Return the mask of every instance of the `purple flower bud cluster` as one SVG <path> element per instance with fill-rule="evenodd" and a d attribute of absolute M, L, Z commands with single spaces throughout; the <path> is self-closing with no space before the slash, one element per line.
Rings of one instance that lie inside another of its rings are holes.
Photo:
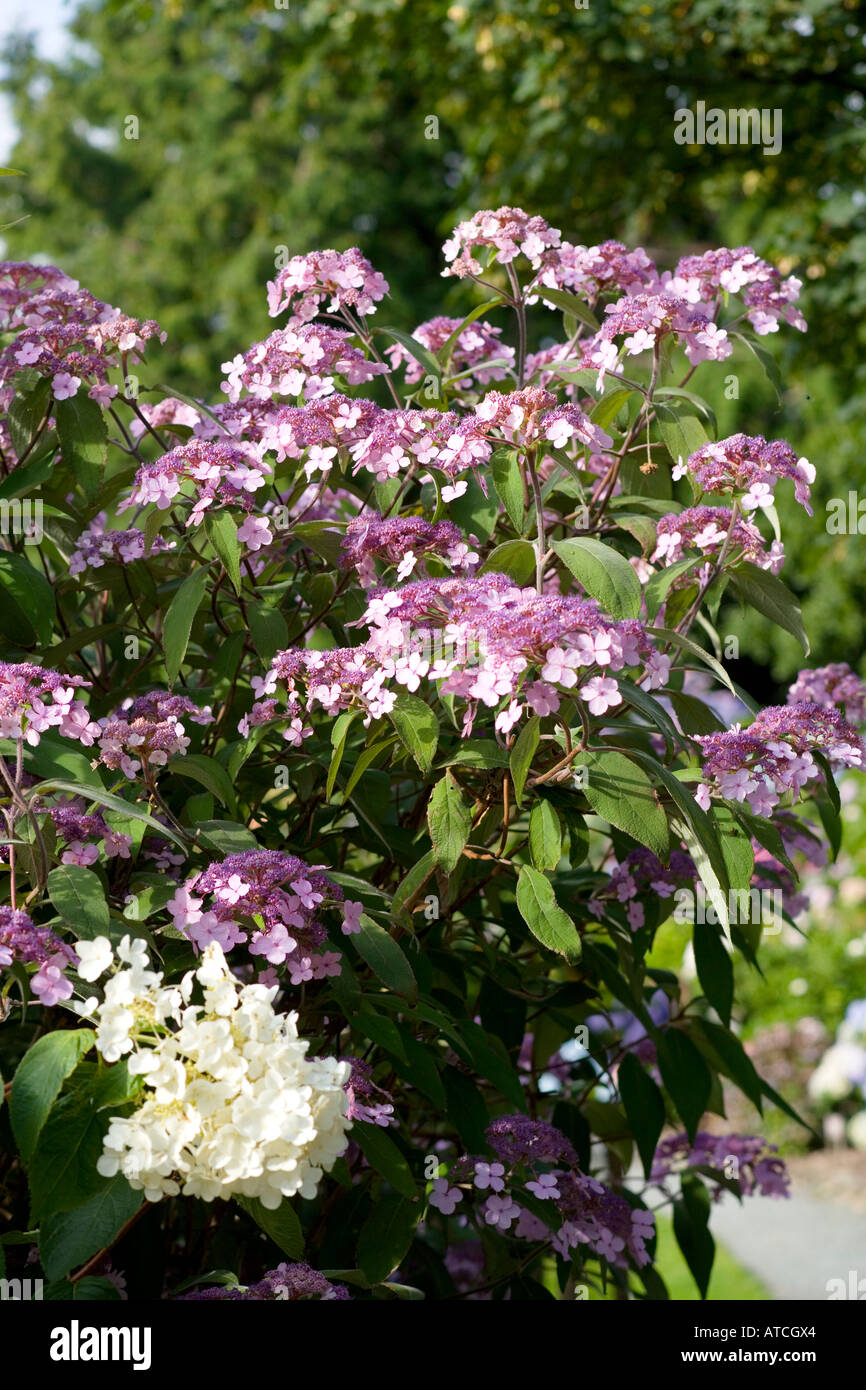
<path fill-rule="evenodd" d="M 612 350 L 605 356 L 605 364 L 612 364 L 617 355 L 611 340 L 624 335 L 623 346 L 627 355 L 635 355 L 656 347 L 666 335 L 675 334 L 682 339 L 688 359 L 694 366 L 705 360 L 724 360 L 732 354 L 733 346 L 726 332 L 684 300 L 669 293 L 643 293 L 632 296 L 627 296 L 606 307 L 600 338 L 611 342 Z"/>
<path fill-rule="evenodd" d="M 673 896 L 677 888 L 694 884 L 697 877 L 697 870 L 690 856 L 681 850 L 671 851 L 669 866 L 664 866 L 650 850 L 642 847 L 631 850 L 622 863 L 614 866 L 603 892 L 594 894 L 588 905 L 590 911 L 597 916 L 603 915 L 605 899 L 614 899 L 623 905 L 628 904 L 627 917 L 632 930 L 637 930 L 645 924 L 645 909 L 638 897 L 652 894 L 664 899 Z"/>
<path fill-rule="evenodd" d="M 548 1241 L 559 1255 L 567 1259 L 575 1248 L 584 1246 L 616 1267 L 627 1268 L 630 1259 L 638 1269 L 651 1260 L 645 1247 L 655 1234 L 654 1215 L 647 1210 L 631 1207 L 628 1201 L 578 1169 L 578 1157 L 569 1140 L 553 1126 L 520 1114 L 495 1119 L 484 1133 L 497 1158 L 494 1162 L 468 1155 L 456 1160 L 447 1178 L 434 1179 L 428 1202 L 444 1216 L 451 1216 L 463 1200 L 485 1195 L 478 1214 L 487 1226 L 523 1239 Z M 546 1222 L 525 1204 L 524 1190 L 538 1202 L 550 1202 L 551 1218 L 556 1212 L 561 1222 Z"/>
<path fill-rule="evenodd" d="M 790 1196 L 790 1180 L 784 1161 L 773 1156 L 777 1151 L 776 1146 L 767 1144 L 763 1137 L 733 1134 L 719 1135 L 698 1131 L 692 1144 L 685 1132 L 662 1140 L 656 1150 L 651 1173 L 652 1181 L 660 1183 L 673 1173 L 696 1167 L 708 1167 L 739 1183 L 742 1195 L 747 1196 L 757 1193 L 765 1196 L 786 1198 Z M 713 1192 L 714 1201 L 720 1199 L 724 1191 L 723 1184 L 717 1184 Z"/>
<path fill-rule="evenodd" d="M 72 996 L 73 984 L 63 976 L 63 971 L 78 962 L 73 950 L 47 927 L 36 926 L 26 912 L 5 905 L 0 907 L 0 967 L 9 966 L 15 961 L 39 966 L 30 979 L 30 988 L 44 1006 L 49 1007 Z"/>
<path fill-rule="evenodd" d="M 155 690 L 125 703 L 118 712 L 99 721 L 99 762 L 113 770 L 120 768 L 130 780 L 142 771 L 149 778 L 172 757 L 183 755 L 191 745 L 180 716 L 189 715 L 196 724 L 203 725 L 213 722 L 210 706 L 200 707 L 187 697 Z"/>
<path fill-rule="evenodd" d="M 840 706 L 847 721 L 853 725 L 861 725 L 866 719 L 866 685 L 844 661 L 811 670 L 806 669 L 799 672 L 797 679 L 788 692 L 788 703 L 806 702 L 826 706 Z"/>
<path fill-rule="evenodd" d="M 471 219 L 460 222 L 442 248 L 447 265 L 441 275 L 462 278 L 481 275 L 484 267 L 472 253 L 479 248 L 493 248 L 495 260 L 504 265 L 511 263 L 519 254 L 524 255 L 536 269 L 547 262 L 546 253 L 560 246 L 561 235 L 558 229 L 553 228 L 539 215 L 530 216 L 519 208 L 503 206 L 495 210 L 483 210 L 475 213 Z"/>
<path fill-rule="evenodd" d="M 340 561 L 342 567 L 356 569 L 363 583 L 368 587 L 376 581 L 375 559 L 384 560 L 387 565 L 398 565 L 397 578 L 403 579 L 413 572 L 425 555 L 439 556 L 456 569 L 470 568 L 479 558 L 464 540 L 459 528 L 450 521 L 429 522 L 418 516 L 386 518 L 373 514 L 362 514 L 349 523 L 342 545 Z"/>
<path fill-rule="evenodd" d="M 358 1058 L 349 1057 L 341 1059 L 349 1062 L 352 1070 L 349 1078 L 343 1087 L 348 1099 L 347 1115 L 350 1120 L 371 1123 L 384 1128 L 395 1122 L 393 1099 L 390 1093 L 377 1085 L 372 1079 L 372 1065 Z"/>
<path fill-rule="evenodd" d="M 178 1301 L 349 1301 L 352 1297 L 345 1285 L 331 1283 L 328 1279 L 305 1263 L 284 1263 L 265 1274 L 257 1283 L 243 1287 L 214 1286 L 183 1295 Z"/>
<path fill-rule="evenodd" d="M 0 737 L 26 741 L 31 747 L 38 745 L 42 732 L 56 728 L 63 736 L 75 739 L 88 748 L 100 732 L 100 725 L 91 720 L 84 703 L 74 698 L 76 688 L 90 684 L 82 677 L 70 676 L 29 663 L 0 663 Z M 52 703 L 47 705 L 46 698 L 50 695 Z"/>
<path fill-rule="evenodd" d="M 459 387 L 469 389 L 474 384 L 481 386 L 506 377 L 514 368 L 515 349 L 500 342 L 502 329 L 480 320 L 469 325 L 458 334 L 450 353 L 449 375 L 457 378 Z M 440 316 L 419 325 L 412 333 L 413 338 L 435 355 L 460 327 L 462 320 Z M 396 343 L 386 351 L 394 370 L 405 363 L 407 384 L 415 384 L 425 377 L 425 368 L 402 344 Z M 493 366 L 486 365 L 497 361 L 505 365 Z"/>
<path fill-rule="evenodd" d="M 778 575 L 784 563 L 784 549 L 781 542 L 774 540 L 769 546 L 755 523 L 739 516 L 735 520 L 732 508 L 699 506 L 685 509 L 681 513 L 662 515 L 657 524 L 657 545 L 650 559 L 653 563 L 663 560 L 665 567 L 682 560 L 688 551 L 696 550 L 714 559 L 726 548 L 726 561 L 731 564 L 747 560 Z M 677 588 L 692 582 L 694 575 L 690 572 L 677 577 L 671 588 Z M 700 571 L 699 577 L 704 580 L 710 569 L 709 564 Z"/>
<path fill-rule="evenodd" d="M 796 500 L 812 515 L 810 503 L 810 485 L 816 477 L 814 466 L 805 458 L 798 459 L 794 450 L 784 441 L 769 442 L 762 436 L 749 436 L 739 433 L 720 441 L 706 444 L 690 456 L 686 462 L 679 460 L 671 475 L 674 480 L 689 474 L 705 493 L 739 493 L 740 504 L 746 512 L 773 505 L 775 485 L 783 478 L 794 482 Z"/>
<path fill-rule="evenodd" d="M 305 325 L 297 328 L 277 329 L 264 340 L 221 366 L 227 378 L 221 385 L 232 403 L 237 402 L 243 389 L 257 399 L 268 400 L 275 396 L 316 398 L 329 395 L 335 390 L 334 376 L 339 375 L 351 386 L 364 383 L 387 371 L 387 365 L 369 361 L 361 350 L 353 345 L 347 332 L 322 326 Z"/>
<path fill-rule="evenodd" d="M 89 567 L 95 569 L 103 567 L 106 562 L 125 564 L 171 550 L 175 544 L 156 536 L 147 551 L 144 532 L 137 528 L 105 531 L 106 514 L 102 511 L 93 520 L 85 531 L 80 535 L 70 558 L 69 569 L 70 576 L 77 576 Z"/>
<path fill-rule="evenodd" d="M 812 753 L 823 753 L 835 767 L 860 767 L 866 765 L 866 745 L 835 708 L 811 703 L 800 702 L 782 706 L 767 707 L 758 714 L 747 730 L 736 727 L 727 731 L 694 737 L 704 753 L 704 782 L 698 790 L 697 801 L 708 810 L 711 794 L 747 803 L 756 815 L 770 816 L 782 797 L 789 793 L 795 800 L 807 784 L 821 778 L 822 772 Z"/>
<path fill-rule="evenodd" d="M 264 957 L 271 965 L 286 964 L 292 985 L 340 974 L 340 953 L 319 951 L 328 936 L 317 915 L 321 905 L 331 906 L 343 901 L 343 892 L 319 867 L 311 867 L 295 856 L 271 850 L 252 850 L 230 855 L 193 876 L 181 886 L 167 906 L 175 924 L 201 950 L 214 941 L 226 952 L 249 940 L 250 955 Z"/>
<path fill-rule="evenodd" d="M 268 312 L 273 318 L 287 309 L 291 310 L 290 325 L 295 326 L 313 319 L 321 312 L 322 304 L 326 300 L 325 311 L 331 315 L 345 308 L 360 316 L 375 312 L 375 305 L 389 293 L 389 286 L 383 275 L 374 269 L 358 248 L 354 247 L 344 252 L 328 249 L 295 256 L 279 272 L 274 281 L 267 284 Z"/>
<path fill-rule="evenodd" d="M 99 852 L 98 845 L 102 843 L 106 858 L 129 859 L 132 839 L 129 835 L 115 831 L 109 826 L 101 813 L 85 813 L 83 801 L 76 800 L 67 803 L 50 807 L 49 812 L 59 843 L 63 848 L 61 855 L 61 863 L 88 867 L 97 861 Z"/>
<path fill-rule="evenodd" d="M 143 354 L 146 342 L 155 336 L 164 342 L 166 335 L 153 320 L 139 321 L 100 301 L 54 267 L 41 267 L 9 262 L 0 264 L 0 324 L 18 335 L 0 352 L 0 405 L 7 408 L 12 398 L 12 383 L 17 374 L 29 368 L 51 379 L 54 400 L 74 398 L 83 382 L 90 381 L 89 396 L 105 406 L 118 394 L 118 386 L 109 386 L 107 372 L 112 369 L 124 370 L 130 354 L 134 361 Z"/>
<path fill-rule="evenodd" d="M 682 258 L 670 278 L 671 291 L 693 302 L 718 303 L 724 294 L 741 294 L 747 309 L 747 316 L 758 334 L 763 335 L 777 331 L 781 319 L 801 331 L 806 331 L 806 321 L 795 305 L 803 283 L 794 276 L 783 279 L 779 271 L 760 257 L 748 246 L 733 249 L 722 248 Z"/>
<path fill-rule="evenodd" d="M 197 498 L 186 520 L 186 526 L 198 525 L 215 501 L 223 505 L 236 505 L 249 512 L 251 506 L 250 495 L 265 485 L 267 468 L 259 460 L 252 446 L 247 446 L 195 439 L 168 452 L 155 461 L 144 464 L 137 471 L 128 505 L 156 505 L 159 510 L 168 510 L 181 495 L 185 484 L 190 485 Z"/>

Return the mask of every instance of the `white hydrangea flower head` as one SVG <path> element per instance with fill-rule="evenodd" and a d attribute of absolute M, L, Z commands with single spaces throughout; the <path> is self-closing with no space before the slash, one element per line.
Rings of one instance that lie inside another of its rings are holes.
<path fill-rule="evenodd" d="M 322 1176 L 345 1150 L 350 1126 L 343 1084 L 350 1078 L 350 1064 L 331 1058 L 307 1058 L 308 1042 L 297 1038 L 297 1014 L 277 1014 L 272 1007 L 277 987 L 239 984 L 229 970 L 220 946 L 208 945 L 198 969 L 185 977 L 179 988 L 162 986 L 162 974 L 150 970 L 145 943 L 124 939 L 116 955 L 129 965 L 106 980 L 104 1001 L 97 1011 L 96 1048 L 108 1062 L 127 1054 L 130 1073 L 142 1079 L 141 1103 L 131 1115 L 112 1118 L 97 1167 L 104 1177 L 121 1173 L 151 1201 L 181 1193 L 209 1201 L 238 1194 L 258 1199 L 270 1210 L 295 1193 L 312 1199 Z M 202 988 L 204 1004 L 190 1004 L 196 980 Z"/>

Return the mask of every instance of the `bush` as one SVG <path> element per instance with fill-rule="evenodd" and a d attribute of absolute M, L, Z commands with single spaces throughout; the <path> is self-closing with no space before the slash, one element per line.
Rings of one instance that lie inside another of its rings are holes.
<path fill-rule="evenodd" d="M 815 470 L 784 443 L 738 433 L 716 441 L 714 412 L 688 384 L 702 362 L 722 372 L 736 350 L 771 366 L 762 339 L 785 322 L 801 330 L 796 285 L 745 249 L 689 257 L 663 276 L 642 251 L 569 245 L 541 219 L 505 208 L 463 222 L 445 247 L 447 272 L 485 287 L 489 300 L 463 322 L 436 318 L 410 333 L 373 325 L 388 284 L 357 251 L 299 256 L 278 267 L 267 303 L 287 324 L 225 365 L 220 405 L 154 385 L 157 327 L 109 309 L 50 266 L 3 267 L 3 587 L 2 748 L 10 896 L 0 918 L 9 1151 L 5 1198 L 22 1232 L 38 1229 L 38 1257 L 53 1297 L 196 1296 L 239 1298 L 576 1298 L 612 1286 L 620 1297 L 667 1297 L 654 1263 L 654 1204 L 671 1189 L 675 1232 L 701 1293 L 710 1278 L 709 1191 L 786 1193 L 785 1169 L 760 1138 L 700 1129 L 705 1116 L 723 1116 L 722 1078 L 738 1087 L 758 1111 L 779 1097 L 753 1068 L 733 1029 L 734 955 L 756 963 L 767 923 L 796 909 L 794 858 L 812 860 L 840 826 L 833 769 L 861 765 L 865 687 L 842 665 L 800 674 L 786 704 L 757 711 L 724 669 L 731 643 L 714 625 L 723 597 L 734 597 L 806 644 L 798 607 L 782 578 L 773 489 L 790 485 L 806 511 Z M 651 960 L 670 917 L 690 920 L 700 995 Z M 527 354 L 529 315 L 562 334 L 539 353 Z M 505 307 L 514 341 L 485 316 Z M 791 807 L 817 808 L 821 832 Z M 12 1268 L 27 1239 L 4 1246 Z"/>

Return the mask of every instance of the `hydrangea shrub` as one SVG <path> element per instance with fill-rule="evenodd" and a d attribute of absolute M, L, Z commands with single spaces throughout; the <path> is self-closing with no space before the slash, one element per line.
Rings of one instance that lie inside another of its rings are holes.
<path fill-rule="evenodd" d="M 721 1079 L 740 1088 L 755 1109 L 784 1102 L 756 1072 L 737 1037 L 732 959 L 773 949 L 763 901 L 772 892 L 775 919 L 798 911 L 797 866 L 839 840 L 837 770 L 862 766 L 866 688 L 844 665 L 802 672 L 785 705 L 759 710 L 727 673 L 717 615 L 725 595 L 751 605 L 805 642 L 774 506 L 777 488 L 807 509 L 815 469 L 784 442 L 741 433 L 718 440 L 712 408 L 691 386 L 747 352 L 772 367 L 763 340 L 786 325 L 804 331 L 798 289 L 747 247 L 686 257 L 671 272 L 617 243 L 573 246 L 541 218 L 505 207 L 462 222 L 446 245 L 444 275 L 473 281 L 483 302 L 463 320 L 440 316 L 408 332 L 380 324 L 389 286 L 357 249 L 293 256 L 266 289 L 275 331 L 234 358 L 196 400 L 159 383 L 158 325 L 129 318 L 48 265 L 0 266 L 0 505 L 2 509 L 0 718 L 5 904 L 0 910 L 3 1203 L 14 1223 L 0 1250 L 9 1271 L 38 1263 L 54 1297 L 555 1299 L 668 1297 L 655 1263 L 657 1208 L 665 1208 L 702 1295 L 711 1269 L 710 1202 L 721 1194 L 786 1196 L 785 1166 L 759 1136 L 726 1132 Z M 692 903 L 697 988 L 652 965 L 653 942 L 682 902 Z"/>

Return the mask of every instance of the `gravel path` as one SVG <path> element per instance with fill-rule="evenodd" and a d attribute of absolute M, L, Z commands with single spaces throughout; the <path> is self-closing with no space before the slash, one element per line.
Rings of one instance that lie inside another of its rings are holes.
<path fill-rule="evenodd" d="M 833 1279 L 844 1281 L 847 1299 L 858 1295 L 850 1290 L 863 1280 L 859 1298 L 866 1301 L 866 1212 L 796 1191 L 788 1200 L 747 1197 L 742 1205 L 726 1194 L 711 1214 L 711 1231 L 741 1264 L 762 1281 L 776 1301 L 795 1300 L 821 1301 L 829 1298 Z"/>

